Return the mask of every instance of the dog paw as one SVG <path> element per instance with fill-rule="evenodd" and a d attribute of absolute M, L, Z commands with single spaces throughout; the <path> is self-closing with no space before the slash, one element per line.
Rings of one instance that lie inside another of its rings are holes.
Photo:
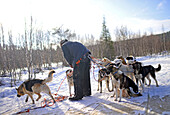
<path fill-rule="evenodd" d="M 128 95 L 128 99 L 131 99 L 130 95 L 129 97 Z"/>
<path fill-rule="evenodd" d="M 150 87 L 150 85 L 146 85 L 146 87 Z"/>

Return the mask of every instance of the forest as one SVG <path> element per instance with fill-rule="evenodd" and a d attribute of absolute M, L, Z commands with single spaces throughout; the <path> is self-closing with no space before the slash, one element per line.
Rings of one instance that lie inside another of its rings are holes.
<path fill-rule="evenodd" d="M 155 35 L 151 33 L 142 35 L 140 33 L 134 33 L 129 30 L 126 26 L 117 27 L 114 34 L 116 39 L 114 42 L 111 35 L 110 37 L 110 32 L 106 25 L 105 18 L 103 20 L 100 38 L 96 38 L 92 35 L 86 35 L 82 37 L 74 32 L 68 29 L 62 29 L 62 27 L 54 28 L 52 29 L 53 31 L 44 30 L 40 29 L 36 29 L 35 25 L 33 24 L 33 20 L 31 16 L 30 24 L 25 23 L 25 28 L 23 33 L 18 34 L 18 38 L 13 36 L 12 30 L 8 31 L 4 30 L 3 24 L 0 24 L 0 77 L 11 77 L 11 87 L 16 83 L 16 79 L 21 79 L 23 71 L 28 71 L 28 79 L 36 78 L 36 73 L 43 72 L 43 69 L 52 69 L 52 63 L 56 63 L 63 62 L 63 66 L 68 66 L 63 56 L 59 43 L 61 39 L 67 39 L 73 41 L 78 41 L 86 45 L 91 52 L 93 57 L 102 59 L 100 58 L 106 57 L 112 60 L 117 56 L 121 56 L 126 57 L 130 55 L 137 56 L 143 56 L 157 54 L 167 54 L 170 50 L 170 31 L 165 33 L 162 25 L 162 33 Z M 50 39 L 53 38 L 53 40 Z"/>

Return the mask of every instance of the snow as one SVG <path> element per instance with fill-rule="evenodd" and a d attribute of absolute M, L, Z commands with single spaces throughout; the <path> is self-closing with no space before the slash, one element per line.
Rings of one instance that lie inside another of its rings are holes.
<path fill-rule="evenodd" d="M 155 87 L 155 82 L 151 77 L 151 87 L 145 86 L 145 90 L 142 97 L 133 97 L 130 99 L 126 98 L 122 98 L 122 102 L 114 101 L 113 95 L 113 92 L 109 92 L 106 88 L 105 81 L 103 81 L 103 94 L 97 91 L 98 84 L 95 79 L 97 79 L 98 73 L 99 68 L 96 67 L 91 69 L 91 81 L 92 95 L 85 97 L 81 100 L 77 101 L 70 101 L 67 99 L 61 102 L 57 102 L 53 105 L 49 107 L 42 108 L 36 109 L 31 109 L 29 108 L 41 107 L 41 102 L 45 99 L 52 99 L 47 95 L 41 92 L 42 98 L 33 105 L 30 98 L 27 103 L 25 101 L 26 95 L 19 98 L 17 96 L 16 88 L 24 81 L 28 78 L 26 73 L 22 77 L 22 81 L 17 81 L 17 86 L 13 87 L 10 87 L 10 78 L 0 78 L 5 85 L 0 86 L 0 113 L 5 115 L 10 114 L 15 114 L 18 112 L 26 110 L 30 109 L 30 110 L 31 111 L 22 114 L 35 114 L 33 115 L 40 114 L 55 114 L 59 115 L 64 114 L 113 114 L 113 112 L 121 114 L 145 114 L 147 107 L 146 105 L 148 98 L 155 101 L 155 102 L 160 103 L 166 100 L 165 97 L 170 95 L 170 89 L 169 91 L 170 83 L 170 55 L 165 56 L 159 55 L 150 57 L 150 56 L 141 57 L 137 57 L 137 61 L 141 61 L 145 65 L 151 65 L 156 68 L 158 67 L 158 64 L 161 64 L 161 71 L 156 73 L 156 77 L 158 81 L 159 87 Z M 53 77 L 53 81 L 47 84 L 50 88 L 52 93 L 67 96 L 69 96 L 68 84 L 67 83 L 65 71 L 71 68 L 67 67 L 59 68 L 55 69 L 56 72 Z M 48 75 L 49 70 L 45 70 L 43 74 L 41 73 L 37 74 L 36 78 L 45 79 Z M 160 113 L 157 108 L 157 111 L 151 106 L 152 102 L 150 101 L 148 112 L 155 114 Z M 165 109 L 160 114 L 169 114 L 170 110 Z M 167 107 L 163 104 L 160 104 L 158 108 Z M 37 95 L 34 95 L 34 101 L 37 97 Z M 155 98 L 158 98 L 162 101 L 160 102 Z M 72 89 L 72 95 L 74 92 L 72 87 Z M 62 83 L 63 79 L 65 81 Z M 60 84 L 61 86 L 59 90 Z"/>

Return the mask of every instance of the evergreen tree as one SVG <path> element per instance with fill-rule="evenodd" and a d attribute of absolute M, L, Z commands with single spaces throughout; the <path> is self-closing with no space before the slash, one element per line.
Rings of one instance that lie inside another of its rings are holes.
<path fill-rule="evenodd" d="M 103 17 L 102 30 L 100 37 L 101 42 L 102 41 L 106 41 L 105 42 L 111 41 L 111 38 L 109 30 L 106 26 L 105 17 Z"/>
<path fill-rule="evenodd" d="M 111 40 L 111 36 L 109 30 L 106 25 L 105 17 L 103 17 L 102 30 L 100 37 L 101 50 L 100 48 L 101 52 L 100 50 L 101 56 L 102 57 L 106 57 L 110 59 L 113 59 L 114 57 L 114 52 L 113 41 Z"/>

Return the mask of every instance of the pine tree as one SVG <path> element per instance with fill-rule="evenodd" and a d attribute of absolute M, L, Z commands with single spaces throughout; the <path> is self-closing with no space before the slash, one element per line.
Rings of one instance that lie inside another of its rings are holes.
<path fill-rule="evenodd" d="M 106 57 L 110 59 L 113 59 L 114 57 L 114 52 L 113 41 L 111 40 L 111 36 L 109 30 L 106 25 L 105 17 L 103 17 L 102 30 L 100 37 L 100 41 L 101 49 L 100 54 L 101 52 L 101 57 Z"/>
<path fill-rule="evenodd" d="M 105 41 L 106 42 L 111 41 L 111 38 L 110 33 L 108 28 L 107 30 L 105 19 L 105 17 L 103 17 L 102 30 L 100 38 L 101 41 Z"/>

